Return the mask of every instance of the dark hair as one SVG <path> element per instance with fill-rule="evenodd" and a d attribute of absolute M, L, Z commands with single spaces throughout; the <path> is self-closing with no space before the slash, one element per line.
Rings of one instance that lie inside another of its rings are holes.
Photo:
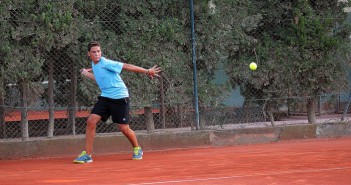
<path fill-rule="evenodd" d="M 100 46 L 100 43 L 96 41 L 92 41 L 88 44 L 87 48 L 89 52 L 91 48 L 97 46 L 101 47 Z"/>

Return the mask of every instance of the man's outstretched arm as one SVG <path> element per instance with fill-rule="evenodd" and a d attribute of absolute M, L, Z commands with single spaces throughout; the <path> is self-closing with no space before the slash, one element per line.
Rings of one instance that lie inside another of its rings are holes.
<path fill-rule="evenodd" d="M 159 77 L 158 73 L 160 73 L 162 71 L 161 68 L 156 65 L 154 67 L 147 69 L 137 66 L 130 64 L 124 63 L 122 69 L 128 71 L 139 73 L 144 73 L 149 76 L 152 77 L 157 76 L 155 77 Z"/>

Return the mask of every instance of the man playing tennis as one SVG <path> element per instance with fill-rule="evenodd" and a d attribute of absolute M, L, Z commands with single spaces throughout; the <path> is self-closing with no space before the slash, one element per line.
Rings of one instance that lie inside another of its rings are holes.
<path fill-rule="evenodd" d="M 93 143 L 95 136 L 96 126 L 100 120 L 105 121 L 111 116 L 113 122 L 118 124 L 119 129 L 128 139 L 133 147 L 133 153 L 132 160 L 142 160 L 143 152 L 139 145 L 134 131 L 128 126 L 129 116 L 129 95 L 127 87 L 121 78 L 120 73 L 124 70 L 139 73 L 144 73 L 150 77 L 158 76 L 158 73 L 161 72 L 161 68 L 156 66 L 149 69 L 142 68 L 134 65 L 111 60 L 101 56 L 102 54 L 100 45 L 97 41 L 93 41 L 88 44 L 88 55 L 92 62 L 92 69 L 82 69 L 80 74 L 97 82 L 102 94 L 98 97 L 98 101 L 94 106 L 87 120 L 85 144 L 85 150 L 72 162 L 81 164 L 93 162 L 92 155 Z"/>

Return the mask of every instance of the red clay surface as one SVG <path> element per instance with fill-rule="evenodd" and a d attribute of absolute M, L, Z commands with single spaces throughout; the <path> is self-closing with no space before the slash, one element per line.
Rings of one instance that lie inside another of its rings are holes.
<path fill-rule="evenodd" d="M 94 162 L 89 164 L 72 164 L 73 156 L 69 158 L 36 159 L 0 161 L 0 184 L 31 185 L 47 185 L 110 184 L 167 184 L 204 185 L 208 184 L 253 185 L 268 184 L 275 185 L 288 184 L 301 185 L 351 185 L 351 138 L 339 138 L 337 139 L 321 139 L 240 146 L 209 148 L 186 149 L 170 151 L 145 151 L 144 159 L 140 161 L 131 161 L 131 154 L 117 154 L 101 156 L 94 156 Z"/>

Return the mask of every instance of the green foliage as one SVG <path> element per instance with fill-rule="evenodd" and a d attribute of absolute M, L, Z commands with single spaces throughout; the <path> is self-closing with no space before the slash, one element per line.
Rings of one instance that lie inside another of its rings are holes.
<path fill-rule="evenodd" d="M 217 104 L 230 88 L 240 85 L 242 92 L 247 99 L 278 98 L 289 95 L 312 96 L 342 89 L 345 82 L 345 66 L 348 67 L 347 58 L 349 47 L 348 38 L 350 31 L 349 26 L 345 24 L 346 14 L 342 11 L 345 4 L 330 0 L 316 1 L 295 0 L 291 1 L 211 0 L 207 1 L 195 0 L 195 20 L 197 65 L 199 100 L 206 105 Z M 0 6 L 0 33 L 4 41 L 0 47 L 0 63 L 5 68 L 5 82 L 15 84 L 24 79 L 29 82 L 41 82 L 48 79 L 48 61 L 54 61 L 55 68 L 54 77 L 56 83 L 57 95 L 56 99 L 64 104 L 68 103 L 67 91 L 69 84 L 66 80 L 71 78 L 71 68 L 89 68 L 91 64 L 86 55 L 86 44 L 92 40 L 98 40 L 102 45 L 103 54 L 108 58 L 117 59 L 147 68 L 157 64 L 163 68 L 164 85 L 167 103 L 191 102 L 193 98 L 193 65 L 191 59 L 190 26 L 189 6 L 187 1 L 165 0 L 137 1 L 89 0 L 55 1 L 37 0 L 19 1 L 3 0 Z M 128 86 L 132 96 L 141 106 L 159 103 L 160 84 L 158 80 L 151 81 L 144 75 L 123 72 L 123 77 Z M 79 88 L 78 93 L 80 104 L 91 104 L 99 91 L 96 85 L 78 77 Z M 229 80 L 218 83 L 214 81 L 216 71 L 222 67 L 229 76 Z M 247 69 L 250 62 L 258 62 L 258 69 L 254 72 Z"/>
<path fill-rule="evenodd" d="M 350 32 L 349 25 L 345 24 L 347 14 L 343 10 L 344 4 L 333 1 L 307 1 L 303 0 L 289 1 L 266 1 L 252 1 L 248 11 L 254 13 L 241 21 L 242 29 L 245 30 L 244 37 L 239 31 L 233 30 L 234 39 L 239 41 L 238 51 L 227 58 L 232 61 L 227 68 L 232 80 L 233 84 L 238 84 L 244 86 L 251 86 L 249 93 L 243 92 L 247 98 L 278 98 L 290 95 L 303 96 L 313 96 L 338 91 L 345 87 L 347 70 L 345 72 L 345 66 L 349 43 L 348 37 Z M 255 72 L 249 72 L 247 65 L 253 61 L 257 62 L 259 67 Z M 239 35 L 241 39 L 237 39 Z M 252 86 L 255 90 L 251 90 Z"/>

